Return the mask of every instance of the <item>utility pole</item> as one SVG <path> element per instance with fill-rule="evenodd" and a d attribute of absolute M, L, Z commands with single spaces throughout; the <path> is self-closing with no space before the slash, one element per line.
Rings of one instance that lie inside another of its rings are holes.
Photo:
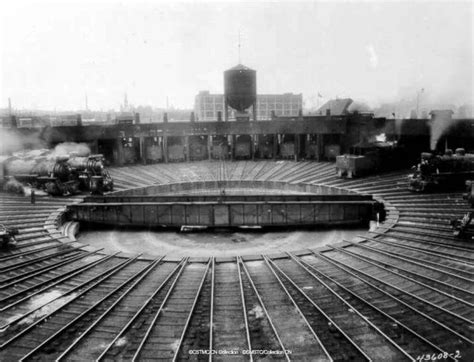
<path fill-rule="evenodd" d="M 419 115 L 419 106 L 421 93 L 425 92 L 424 91 L 424 88 L 421 88 L 421 90 L 417 92 L 417 96 L 416 111 L 416 117 L 419 118 L 420 118 Z"/>

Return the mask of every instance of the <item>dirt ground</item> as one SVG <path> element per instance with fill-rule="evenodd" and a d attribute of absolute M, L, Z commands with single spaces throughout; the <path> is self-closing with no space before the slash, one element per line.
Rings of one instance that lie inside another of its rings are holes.
<path fill-rule="evenodd" d="M 331 229 L 292 231 L 251 232 L 238 230 L 234 232 L 228 231 L 213 233 L 209 232 L 183 233 L 171 231 L 107 230 L 96 231 L 91 230 L 81 231 L 77 237 L 78 241 L 98 247 L 104 248 L 106 252 L 144 253 L 152 255 L 197 256 L 228 256 L 258 254 L 267 254 L 285 251 L 294 251 L 309 248 L 313 248 L 339 242 L 343 239 L 351 240 L 359 234 L 363 234 L 368 229 L 362 228 L 355 229 Z"/>

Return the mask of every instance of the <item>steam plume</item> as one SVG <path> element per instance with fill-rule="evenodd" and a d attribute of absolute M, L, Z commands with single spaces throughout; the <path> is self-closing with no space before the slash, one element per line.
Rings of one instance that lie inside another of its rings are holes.
<path fill-rule="evenodd" d="M 451 118 L 452 112 L 450 111 L 439 111 L 434 114 L 431 123 L 430 148 L 433 152 L 436 148 L 437 144 L 439 140 L 447 130 L 455 121 Z"/>

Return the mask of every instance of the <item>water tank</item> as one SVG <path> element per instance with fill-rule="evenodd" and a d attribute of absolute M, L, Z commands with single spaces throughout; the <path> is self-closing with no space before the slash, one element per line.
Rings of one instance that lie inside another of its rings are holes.
<path fill-rule="evenodd" d="M 243 112 L 256 102 L 256 71 L 240 64 L 230 69 L 229 69 L 224 72 L 224 83 L 225 97 L 228 105 L 239 112 Z"/>

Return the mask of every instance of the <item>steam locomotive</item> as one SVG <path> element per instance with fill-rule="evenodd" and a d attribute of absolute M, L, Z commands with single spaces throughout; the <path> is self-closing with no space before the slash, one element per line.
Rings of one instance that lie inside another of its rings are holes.
<path fill-rule="evenodd" d="M 108 192 L 113 190 L 113 180 L 108 171 L 104 166 L 104 160 L 103 155 L 99 154 L 84 156 L 79 156 L 73 153 L 71 153 L 67 161 L 67 163 L 71 170 L 73 178 L 79 180 L 79 189 L 86 191 L 89 191 L 93 194 L 100 194 L 104 192 Z"/>
<path fill-rule="evenodd" d="M 414 167 L 415 170 L 413 174 L 409 175 L 408 186 L 409 190 L 419 192 L 438 189 L 441 187 L 446 188 L 461 187 L 466 181 L 474 178 L 474 154 L 466 154 L 464 149 L 458 148 L 453 155 L 452 150 L 448 150 L 441 156 L 426 152 L 421 154 L 421 161 L 418 165 Z"/>
<path fill-rule="evenodd" d="M 63 156 L 55 156 L 48 150 L 37 150 L 27 152 L 17 153 L 12 156 L 0 156 L 0 183 L 6 184 L 11 180 L 15 180 L 24 184 L 28 184 L 35 188 L 43 190 L 51 195 L 59 196 L 75 194 L 82 190 L 94 193 L 101 193 L 113 190 L 113 181 L 108 172 L 104 167 L 102 155 L 80 156 L 73 153 Z"/>

